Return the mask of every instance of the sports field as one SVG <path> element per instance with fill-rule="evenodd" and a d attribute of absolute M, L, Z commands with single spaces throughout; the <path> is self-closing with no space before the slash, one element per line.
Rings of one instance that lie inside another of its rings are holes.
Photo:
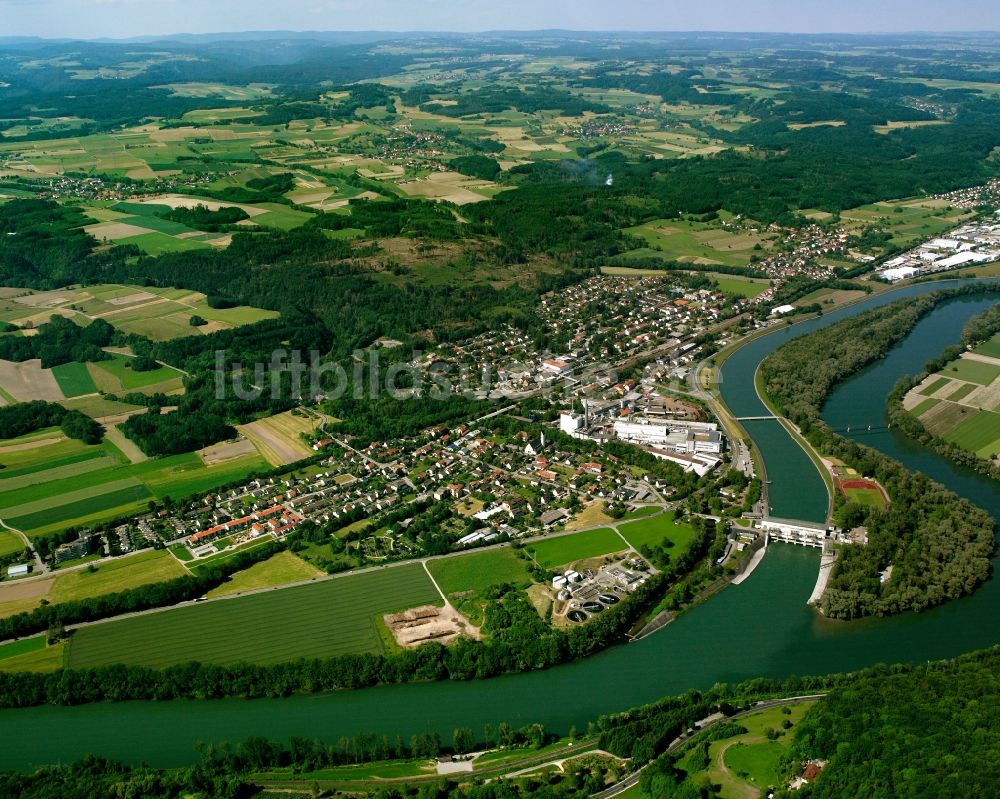
<path fill-rule="evenodd" d="M 469 591 L 480 591 L 494 585 L 505 583 L 519 585 L 532 582 L 527 570 L 526 561 L 517 557 L 512 549 L 506 547 L 497 549 L 428 561 L 428 567 L 441 589 L 446 595 Z"/>
<path fill-rule="evenodd" d="M 599 528 L 592 530 L 568 535 L 564 535 L 532 543 L 527 546 L 527 550 L 543 568 L 552 568 L 568 564 L 574 561 L 623 551 L 629 548 L 611 528 Z"/>
<path fill-rule="evenodd" d="M 666 540 L 670 540 L 678 551 L 683 551 L 690 545 L 695 535 L 695 531 L 691 525 L 685 522 L 675 522 L 673 512 L 662 515 L 636 521 L 621 525 L 619 529 L 622 535 L 637 549 L 645 545 L 658 546 Z"/>
<path fill-rule="evenodd" d="M 305 658 L 327 657 L 351 653 L 384 651 L 376 625 L 377 615 L 426 604 L 440 604 L 440 597 L 420 564 L 413 564 L 233 599 L 218 600 L 82 628 L 72 635 L 67 663 L 74 669 L 119 663 L 160 667 L 192 661 L 219 664 L 243 662 L 270 664 Z"/>

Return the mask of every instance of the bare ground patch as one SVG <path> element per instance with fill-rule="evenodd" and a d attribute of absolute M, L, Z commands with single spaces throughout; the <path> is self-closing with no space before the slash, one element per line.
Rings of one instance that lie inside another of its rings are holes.
<path fill-rule="evenodd" d="M 0 385 L 18 401 L 44 400 L 51 402 L 57 402 L 65 398 L 51 370 L 42 368 L 39 358 L 19 363 L 4 360 L 0 360 Z"/>
<path fill-rule="evenodd" d="M 452 606 L 448 604 L 441 608 L 429 605 L 411 609 L 398 614 L 386 614 L 383 619 L 399 645 L 405 648 L 413 648 L 429 641 L 447 643 L 462 635 L 468 636 L 476 640 L 480 640 L 480 630 Z"/>
<path fill-rule="evenodd" d="M 922 415 L 920 419 L 929 432 L 938 437 L 944 436 L 958 426 L 967 417 L 967 413 L 975 413 L 975 411 L 968 411 L 960 405 L 946 401 L 942 401 Z"/>
<path fill-rule="evenodd" d="M 204 463 L 209 466 L 250 455 L 257 452 L 253 442 L 247 439 L 238 440 L 216 444 L 198 451 L 197 453 Z"/>
<path fill-rule="evenodd" d="M 4 618 L 21 612 L 25 612 L 37 607 L 41 599 L 48 595 L 54 582 L 53 578 L 41 580 L 18 581 L 0 583 L 0 618 Z"/>
<path fill-rule="evenodd" d="M 118 240 L 151 233 L 151 229 L 121 222 L 107 222 L 85 227 L 85 231 L 98 240 Z"/>

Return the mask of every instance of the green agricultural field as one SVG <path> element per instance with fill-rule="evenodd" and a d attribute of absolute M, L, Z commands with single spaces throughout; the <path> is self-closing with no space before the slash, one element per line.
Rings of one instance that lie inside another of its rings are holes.
<path fill-rule="evenodd" d="M 511 547 L 466 554 L 428 561 L 428 567 L 435 580 L 446 595 L 469 591 L 481 591 L 493 585 L 508 583 L 519 585 L 531 582 L 525 561 L 517 557 Z"/>
<path fill-rule="evenodd" d="M 921 401 L 918 405 L 914 406 L 910 412 L 913 415 L 917 417 L 921 416 L 922 414 L 936 406 L 942 400 L 934 398 L 928 398 Z"/>
<path fill-rule="evenodd" d="M 619 529 L 622 535 L 637 549 L 645 545 L 658 546 L 666 540 L 671 541 L 678 552 L 686 550 L 694 539 L 695 531 L 691 525 L 683 521 L 679 523 L 675 522 L 673 514 L 668 513 L 662 515 L 621 525 Z"/>
<path fill-rule="evenodd" d="M 944 436 L 945 440 L 953 443 L 962 448 L 975 453 L 981 458 L 991 458 L 996 455 L 1000 454 L 1000 414 L 990 411 L 981 410 L 968 418 Z"/>
<path fill-rule="evenodd" d="M 240 480 L 254 473 L 260 473 L 270 470 L 269 464 L 256 453 L 208 466 L 194 452 L 154 459 L 129 467 L 129 472 L 142 480 L 152 493 L 161 499 L 166 496 L 176 499 L 208 491 L 216 487 Z"/>
<path fill-rule="evenodd" d="M 966 358 L 961 358 L 949 364 L 941 370 L 941 374 L 947 377 L 988 386 L 1000 375 L 1000 366 L 982 361 L 977 361 Z"/>
<path fill-rule="evenodd" d="M 974 352 L 991 357 L 1000 358 L 1000 332 L 975 349 Z"/>
<path fill-rule="evenodd" d="M 224 596 L 308 580 L 325 575 L 322 571 L 307 563 L 293 553 L 287 551 L 276 554 L 266 561 L 256 564 L 245 570 L 233 574 L 228 581 L 209 592 L 208 597 Z"/>
<path fill-rule="evenodd" d="M 950 402 L 958 402 L 967 396 L 978 387 L 976 384 L 970 383 L 965 383 L 958 386 L 958 388 L 951 393 L 947 398 Z"/>
<path fill-rule="evenodd" d="M 5 557 L 21 552 L 24 548 L 24 543 L 18 535 L 8 530 L 0 529 L 0 558 Z"/>
<path fill-rule="evenodd" d="M 722 264 L 728 266 L 744 267 L 749 265 L 752 255 L 766 252 L 773 237 L 749 232 L 726 230 L 719 221 L 705 223 L 686 220 L 662 219 L 652 221 L 636 227 L 628 228 L 624 232 L 644 239 L 656 255 L 668 260 L 706 264 Z"/>
<path fill-rule="evenodd" d="M 929 396 L 934 394 L 950 382 L 950 379 L 945 377 L 938 377 L 927 386 L 920 391 L 919 393 L 925 396 Z"/>
<path fill-rule="evenodd" d="M 150 387 L 176 383 L 176 387 L 180 387 L 183 373 L 168 367 L 162 367 L 148 371 L 134 371 L 130 366 L 135 359 L 116 354 L 112 359 L 89 364 L 96 381 L 104 392 L 113 393 L 130 392 Z"/>
<path fill-rule="evenodd" d="M 58 573 L 47 597 L 50 602 L 55 603 L 78 600 L 122 591 L 148 584 L 161 582 L 186 575 L 188 571 L 166 550 L 153 550 L 105 562 L 63 573 Z"/>
<path fill-rule="evenodd" d="M 89 446 L 75 440 L 61 438 L 57 427 L 37 435 L 38 447 L 7 452 L 0 446 L 0 463 L 7 467 L 0 471 L 0 518 L 36 538 L 68 527 L 113 519 L 142 510 L 151 497 L 179 499 L 207 491 L 269 469 L 268 464 L 257 453 L 207 466 L 196 453 L 151 459 L 133 465 L 108 441 Z"/>
<path fill-rule="evenodd" d="M 611 528 L 599 528 L 597 529 L 574 534 L 559 536 L 529 544 L 527 548 L 541 567 L 550 569 L 568 564 L 574 561 L 623 551 L 629 548 Z"/>
<path fill-rule="evenodd" d="M 93 419 L 123 414 L 142 409 L 142 407 L 118 401 L 108 400 L 98 396 L 92 397 L 81 397 L 60 402 L 63 406 L 72 410 L 77 410 Z"/>
<path fill-rule="evenodd" d="M 8 658 L 0 660 L 0 672 L 39 672 L 44 673 L 56 671 L 64 667 L 65 661 L 66 644 L 63 642 L 52 646 L 48 646 Z"/>
<path fill-rule="evenodd" d="M 96 393 L 98 389 L 90 375 L 86 364 L 75 362 L 58 365 L 52 369 L 52 373 L 65 397 L 69 398 Z"/>
<path fill-rule="evenodd" d="M 843 211 L 840 219 L 847 224 L 854 223 L 858 230 L 874 223 L 887 229 L 893 237 L 890 243 L 896 246 L 906 248 L 939 235 L 957 226 L 970 217 L 970 212 L 941 205 L 935 201 L 918 198 L 881 202 Z"/>
<path fill-rule="evenodd" d="M 119 244 L 136 246 L 146 254 L 156 256 L 168 253 L 210 249 L 210 245 L 190 239 L 184 239 L 158 232 L 150 232 L 150 233 L 138 235 L 118 240 Z"/>
<path fill-rule="evenodd" d="M 719 286 L 722 293 L 731 296 L 746 298 L 754 298 L 768 289 L 769 285 L 768 281 L 756 281 L 748 279 L 742 279 L 735 277 L 713 275 L 712 277 Z"/>
<path fill-rule="evenodd" d="M 382 614 L 426 604 L 440 603 L 440 597 L 420 564 L 411 564 L 233 599 L 213 601 L 82 628 L 71 639 L 68 661 L 72 669 L 122 663 L 158 668 L 195 660 L 204 663 L 229 664 L 240 662 L 272 664 L 301 658 L 319 658 L 351 653 L 384 651 L 375 620 Z"/>
<path fill-rule="evenodd" d="M 44 649 L 46 645 L 45 636 L 37 636 L 32 638 L 27 638 L 7 644 L 0 645 L 0 660 L 4 660 L 39 651 Z"/>

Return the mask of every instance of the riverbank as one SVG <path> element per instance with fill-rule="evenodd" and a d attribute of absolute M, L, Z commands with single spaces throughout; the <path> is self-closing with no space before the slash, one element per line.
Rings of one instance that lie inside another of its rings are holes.
<path fill-rule="evenodd" d="M 133 702 L 65 707 L 48 706 L 0 712 L 0 768 L 26 770 L 45 763 L 75 760 L 89 752 L 125 762 L 145 761 L 160 767 L 197 762 L 196 742 L 242 741 L 253 734 L 280 741 L 295 735 L 330 741 L 362 731 L 391 736 L 433 731 L 447 739 L 458 725 L 481 730 L 484 724 L 541 722 L 549 730 L 583 729 L 589 720 L 695 688 L 703 691 L 718 682 L 850 671 L 876 663 L 920 662 L 951 657 L 1000 642 L 995 620 L 1000 613 L 1000 581 L 990 580 L 971 596 L 922 613 L 844 623 L 825 620 L 805 604 L 816 582 L 820 556 L 818 550 L 773 543 L 751 577 L 693 608 L 658 633 L 633 644 L 615 646 L 589 658 L 549 669 L 483 680 L 416 683 L 334 693 L 251 700 Z M 884 419 L 884 398 L 899 377 L 918 371 L 933 348 L 958 339 L 964 320 L 978 309 L 964 300 L 930 314 L 897 349 L 835 390 L 824 409 L 824 419 L 833 427 L 847 426 L 859 411 Z M 927 474 L 1000 517 L 1000 486 L 981 475 L 961 468 L 885 428 L 862 435 L 864 441 L 913 469 Z M 728 360 L 722 390 L 739 415 L 761 415 L 760 401 L 753 390 L 752 376 L 759 361 L 787 339 L 872 307 L 864 304 L 758 338 Z M 809 486 L 795 480 L 809 473 L 822 492 L 822 482 L 803 453 L 783 428 L 772 421 L 762 433 L 771 438 L 784 437 L 790 455 L 767 460 L 779 499 L 808 513 Z M 937 284 L 885 292 L 895 298 L 942 287 Z M 883 294 L 868 301 L 883 302 Z"/>

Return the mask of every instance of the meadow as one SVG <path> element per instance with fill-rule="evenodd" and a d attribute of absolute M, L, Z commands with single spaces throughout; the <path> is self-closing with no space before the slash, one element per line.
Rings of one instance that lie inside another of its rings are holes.
<path fill-rule="evenodd" d="M 680 219 L 660 219 L 624 231 L 645 240 L 653 252 L 636 251 L 635 255 L 642 254 L 653 254 L 668 260 L 705 264 L 719 264 L 738 267 L 747 267 L 753 254 L 763 255 L 771 246 L 774 237 L 745 231 L 724 229 L 719 221 L 702 222 Z"/>
<path fill-rule="evenodd" d="M 503 583 L 522 585 L 532 582 L 525 561 L 517 557 L 510 547 L 465 554 L 459 556 L 435 559 L 428 562 L 428 568 L 441 589 L 447 595 L 470 591 L 479 592 L 491 586 Z"/>
<path fill-rule="evenodd" d="M 440 603 L 440 597 L 420 564 L 411 564 L 302 586 L 231 599 L 217 600 L 82 628 L 71 637 L 67 663 L 74 669 L 121 663 L 159 668 L 191 661 L 219 664 L 243 662 L 270 664 L 296 659 L 327 657 L 351 653 L 384 651 L 376 625 L 377 615 L 430 603 Z"/>
<path fill-rule="evenodd" d="M 44 601 L 56 603 L 86 599 L 173 579 L 188 573 L 175 557 L 163 550 L 150 550 L 80 568 L 59 570 L 43 579 L 0 583 L 0 618 L 16 613 L 30 611 Z"/>
<path fill-rule="evenodd" d="M 884 228 L 892 235 L 891 244 L 900 247 L 907 248 L 952 229 L 972 216 L 971 212 L 951 207 L 945 202 L 932 199 L 910 198 L 865 205 L 843 211 L 840 218 L 848 228 L 857 231 L 874 224 Z"/>
<path fill-rule="evenodd" d="M 214 332 L 277 317 L 277 312 L 243 306 L 226 309 L 209 308 L 205 294 L 189 290 L 113 284 L 98 284 L 85 287 L 75 287 L 43 292 L 23 290 L 20 295 L 0 300 L 0 320 L 21 324 L 31 321 L 36 324 L 46 321 L 53 313 L 74 318 L 82 324 L 99 317 L 126 333 L 134 333 L 159 341 Z M 88 373 L 97 386 L 87 383 L 79 364 L 55 368 L 56 380 L 68 397 L 95 391 L 100 387 L 101 374 L 121 374 L 123 361 L 117 360 L 115 366 L 105 362 L 89 365 Z M 177 378 L 179 373 L 150 373 L 134 373 L 155 376 L 154 382 Z M 196 315 L 207 320 L 208 324 L 196 327 L 190 326 L 190 318 Z M 95 366 L 101 366 L 101 371 L 94 373 Z"/>
<path fill-rule="evenodd" d="M 307 563 L 291 552 L 283 551 L 266 560 L 234 574 L 224 583 L 208 593 L 210 598 L 235 594 L 303 581 L 323 576 L 324 572 Z"/>
<path fill-rule="evenodd" d="M 644 545 L 658 546 L 668 539 L 680 551 L 686 550 L 694 538 L 695 532 L 691 525 L 682 521 L 677 523 L 673 513 L 666 513 L 661 515 L 624 524 L 619 527 L 620 532 L 632 545 L 637 550 Z"/>
<path fill-rule="evenodd" d="M 531 543 L 527 546 L 527 550 L 541 567 L 550 569 L 568 564 L 575 561 L 624 551 L 628 548 L 624 541 L 610 528 L 599 528 L 594 530 L 556 537 Z"/>

